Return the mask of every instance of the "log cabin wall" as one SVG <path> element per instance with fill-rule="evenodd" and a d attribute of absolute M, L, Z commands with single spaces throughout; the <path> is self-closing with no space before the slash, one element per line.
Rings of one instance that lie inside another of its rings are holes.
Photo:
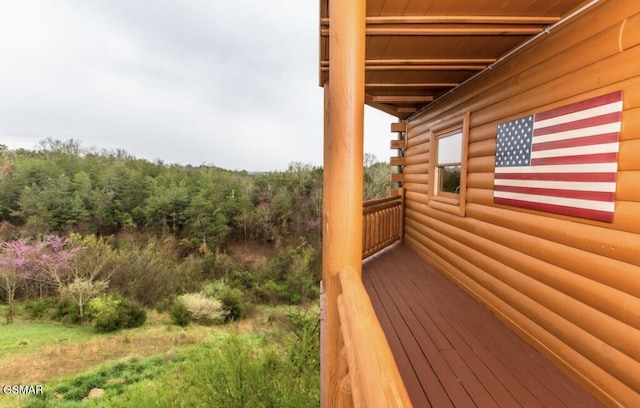
<path fill-rule="evenodd" d="M 405 242 L 469 293 L 591 392 L 609 406 L 640 406 L 640 1 L 611 0 L 602 2 L 584 14 L 563 25 L 407 120 L 407 146 L 404 152 L 403 180 L 406 193 Z M 503 122 L 619 90 L 623 90 L 623 105 L 613 223 L 594 221 L 494 204 L 493 195 L 497 125 Z M 463 117 L 469 112 L 469 141 L 464 211 L 460 214 L 444 211 L 429 203 L 429 181 L 431 130 L 455 118 Z"/>

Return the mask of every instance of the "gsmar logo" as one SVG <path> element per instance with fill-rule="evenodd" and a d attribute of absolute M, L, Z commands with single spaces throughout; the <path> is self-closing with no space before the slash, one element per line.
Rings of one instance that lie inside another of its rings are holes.
<path fill-rule="evenodd" d="M 3 394 L 12 395 L 35 394 L 43 394 L 43 385 L 3 385 L 2 390 Z"/>

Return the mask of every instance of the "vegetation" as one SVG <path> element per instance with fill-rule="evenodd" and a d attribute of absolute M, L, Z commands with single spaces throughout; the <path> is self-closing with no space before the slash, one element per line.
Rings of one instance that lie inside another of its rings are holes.
<path fill-rule="evenodd" d="M 319 319 L 317 307 L 264 307 L 260 306 L 249 319 L 250 326 L 239 322 L 223 327 L 190 326 L 186 329 L 173 329 L 162 315 L 155 315 L 142 327 L 129 331 L 106 335 L 93 332 L 85 326 L 65 326 L 45 321 L 27 322 L 20 307 L 17 320 L 11 327 L 18 329 L 10 335 L 8 331 L 0 331 L 0 362 L 7 370 L 0 374 L 0 383 L 14 383 L 18 377 L 22 383 L 43 384 L 43 395 L 0 397 L 0 407 L 68 407 L 91 406 L 128 407 L 163 406 L 292 407 L 314 407 L 319 405 Z M 84 401 L 94 387 L 105 391 L 101 398 Z M 23 338 L 47 339 L 41 342 L 24 342 L 20 349 L 11 348 L 13 344 Z"/>
<path fill-rule="evenodd" d="M 365 154 L 364 161 L 364 178 L 363 182 L 364 192 L 364 200 L 371 200 L 386 197 L 391 189 L 396 188 L 395 184 L 390 182 L 391 167 L 387 164 L 380 162 L 378 162 L 376 156 L 371 154 Z"/>
<path fill-rule="evenodd" d="M 62 311 L 70 301 L 76 305 L 80 322 L 88 319 L 85 309 L 91 300 L 104 294 L 117 295 L 146 307 L 168 309 L 176 296 L 201 292 L 203 284 L 224 280 L 226 288 L 215 297 L 224 304 L 224 320 L 241 318 L 250 303 L 264 301 L 301 303 L 314 298 L 319 277 L 319 262 L 322 170 L 296 162 L 285 172 L 254 174 L 227 171 L 213 166 L 183 167 L 136 159 L 121 151 L 97 151 L 83 148 L 74 140 L 63 142 L 47 139 L 34 151 L 0 149 L 0 286 L 3 290 L 0 300 L 9 305 L 7 321 L 12 321 L 16 301 L 57 296 Z M 278 262 L 243 265 L 232 252 L 239 245 L 251 245 L 259 251 L 274 254 Z"/>
<path fill-rule="evenodd" d="M 128 388 L 125 392 L 111 399 L 110 404 L 116 407 L 127 407 L 134 403 L 140 407 L 283 407 L 319 407 L 319 331 L 317 314 L 312 316 L 295 313 L 290 315 L 294 335 L 278 341 L 279 347 L 274 345 L 272 339 L 250 337 L 234 335 L 223 338 L 219 342 L 207 343 L 191 350 L 187 360 L 193 362 L 188 365 L 177 365 L 154 384 L 147 383 Z M 300 341 L 301 338 L 311 339 L 311 342 Z M 210 373 L 206 377 L 201 373 Z"/>
<path fill-rule="evenodd" d="M 99 332 L 111 332 L 116 330 L 133 328 L 142 326 L 145 322 L 147 317 L 145 310 L 133 302 L 117 296 L 110 295 L 92 299 L 89 304 L 89 313 L 93 319 L 94 323 L 94 328 Z"/>
<path fill-rule="evenodd" d="M 212 166 L 177 166 L 137 159 L 120 150 L 104 151 L 82 148 L 79 142 L 45 139 L 35 151 L 0 148 L 0 299 L 9 329 L 0 331 L 0 363 L 17 377 L 0 379 L 0 383 L 36 381 L 21 370 L 29 365 L 26 350 L 56 357 L 49 361 L 53 368 L 66 366 L 56 358 L 95 346 L 96 359 L 75 355 L 75 369 L 51 372 L 39 366 L 48 391 L 42 396 L 19 400 L 27 406 L 76 406 L 91 388 L 104 388 L 105 396 L 88 404 L 98 406 L 185 406 L 258 407 L 317 406 L 319 402 L 319 313 L 299 312 L 313 309 L 319 295 L 322 199 L 322 169 L 293 162 L 286 171 L 260 174 L 225 170 Z M 388 193 L 389 168 L 368 155 L 365 161 L 365 199 L 376 198 Z M 227 330 L 249 319 L 253 328 L 263 308 L 276 308 L 284 304 L 296 312 L 275 315 L 279 330 L 256 331 L 250 336 Z M 226 335 L 216 338 L 183 335 L 222 327 Z M 117 361 L 133 349 L 140 355 L 133 361 Z M 166 319 L 167 328 L 165 332 L 158 332 L 157 319 Z M 49 343 L 57 345 L 53 352 L 45 346 Z M 97 361 L 111 361 L 101 367 Z"/>

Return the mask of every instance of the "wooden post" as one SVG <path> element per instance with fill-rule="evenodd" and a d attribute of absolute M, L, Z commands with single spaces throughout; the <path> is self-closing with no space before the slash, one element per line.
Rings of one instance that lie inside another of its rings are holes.
<path fill-rule="evenodd" d="M 351 405 L 350 396 L 341 392 L 340 383 L 346 372 L 345 362 L 341 355 L 342 343 L 337 299 L 341 291 L 339 273 L 347 267 L 352 268 L 361 275 L 363 184 L 363 143 L 366 4 L 365 0 L 340 1 L 334 0 L 329 3 L 330 27 L 330 52 L 329 81 L 324 84 L 325 94 L 324 176 L 323 191 L 323 280 L 326 298 L 326 330 L 322 352 L 325 358 L 325 365 L 322 369 L 322 381 L 325 392 L 322 396 L 322 407 L 339 407 Z"/>

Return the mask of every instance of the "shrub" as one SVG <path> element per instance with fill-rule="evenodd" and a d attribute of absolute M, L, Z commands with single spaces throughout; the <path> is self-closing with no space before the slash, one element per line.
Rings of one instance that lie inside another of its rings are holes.
<path fill-rule="evenodd" d="M 41 319 L 46 318 L 54 313 L 56 306 L 56 300 L 53 298 L 44 298 L 42 299 L 37 299 L 26 301 L 24 304 L 24 310 L 26 314 L 29 319 Z"/>
<path fill-rule="evenodd" d="M 285 298 L 285 294 L 286 288 L 283 284 L 277 283 L 270 279 L 269 279 L 264 282 L 256 287 L 254 290 L 255 295 L 263 302 L 267 303 L 272 304 L 276 303 Z"/>
<path fill-rule="evenodd" d="M 109 286 L 111 290 L 146 307 L 170 308 L 172 298 L 179 293 L 194 292 L 199 286 L 201 270 L 199 261 L 195 258 L 189 257 L 183 259 L 179 262 L 166 250 L 159 244 L 152 240 L 146 246 L 139 248 L 134 245 L 126 246 L 120 249 L 114 261 L 117 267 L 116 272 L 112 275 Z"/>
<path fill-rule="evenodd" d="M 262 300 L 270 303 L 279 302 L 286 302 L 292 304 L 304 303 L 312 299 L 316 299 L 319 294 L 318 284 L 319 280 L 315 272 L 315 249 L 302 238 L 298 246 L 280 251 L 276 257 L 271 260 L 263 272 L 262 282 L 254 287 L 255 294 Z"/>
<path fill-rule="evenodd" d="M 291 324 L 291 329 L 297 339 L 292 344 L 288 351 L 288 357 L 294 371 L 320 371 L 320 316 L 318 311 L 310 310 L 303 312 L 290 311 L 287 316 Z"/>
<path fill-rule="evenodd" d="M 101 332 L 108 332 L 117 330 L 120 328 L 120 324 L 116 315 L 117 313 L 117 309 L 120 299 L 113 296 L 102 296 L 91 300 L 88 304 L 87 313 L 90 319 L 94 320 L 94 327 Z"/>
<path fill-rule="evenodd" d="M 182 301 L 176 299 L 173 304 L 170 311 L 171 318 L 173 323 L 182 327 L 188 326 L 191 321 L 191 316 L 188 309 Z"/>
<path fill-rule="evenodd" d="M 192 365 L 185 368 L 184 374 L 190 381 L 184 383 L 180 395 L 185 397 L 185 404 L 220 407 L 269 407 L 296 408 L 317 407 L 320 403 L 319 371 L 300 372 L 295 370 L 283 354 L 278 352 L 274 346 L 260 346 L 235 334 L 224 339 L 221 343 L 200 348 L 199 353 L 203 357 L 195 359 Z"/>
<path fill-rule="evenodd" d="M 302 240 L 298 247 L 294 248 L 289 251 L 289 262 L 287 274 L 284 282 L 287 289 L 288 299 L 290 303 L 300 303 L 310 299 L 315 299 L 319 295 L 318 284 L 314 278 L 313 267 L 312 267 L 315 254 L 314 248 L 305 241 Z"/>
<path fill-rule="evenodd" d="M 225 312 L 225 321 L 237 320 L 245 317 L 248 307 L 243 294 L 242 290 L 230 286 L 223 280 L 217 280 L 217 281 L 203 285 L 202 294 L 207 297 L 217 299 L 222 302 L 222 307 Z"/>
<path fill-rule="evenodd" d="M 120 303 L 118 310 L 122 324 L 122 328 L 133 328 L 142 326 L 146 321 L 147 317 L 145 309 L 141 307 L 134 302 L 125 299 Z"/>
<path fill-rule="evenodd" d="M 62 297 L 64 298 L 59 299 L 55 305 L 54 312 L 52 317 L 64 323 L 79 323 L 81 320 L 78 308 L 74 301 L 66 297 Z"/>
<path fill-rule="evenodd" d="M 213 282 L 210 282 L 203 284 L 202 288 L 200 293 L 204 296 L 208 298 L 215 298 L 228 286 L 224 280 L 220 279 Z"/>
<path fill-rule="evenodd" d="M 226 321 L 232 320 L 236 320 L 246 317 L 247 306 L 243 299 L 243 293 L 240 289 L 228 287 L 220 293 L 218 297 L 222 303 L 224 309 L 226 313 L 225 318 Z"/>
<path fill-rule="evenodd" d="M 132 328 L 142 326 L 146 320 L 146 314 L 145 310 L 133 302 L 126 299 L 114 296 L 105 296 L 92 299 L 89 303 L 88 314 L 94 321 L 94 328 L 100 332 L 110 332 L 124 328 Z"/>
<path fill-rule="evenodd" d="M 302 273 L 297 273 L 291 272 L 286 278 L 284 284 L 286 288 L 286 300 L 291 304 L 299 304 L 310 299 L 317 299 L 319 295 L 319 285 L 313 281 L 310 277 Z"/>
<path fill-rule="evenodd" d="M 192 321 L 202 324 L 211 324 L 224 322 L 226 315 L 220 300 L 209 298 L 199 293 L 190 293 L 178 297 L 178 301 L 184 304 L 185 307 L 188 311 Z"/>
<path fill-rule="evenodd" d="M 238 269 L 232 273 L 231 280 L 234 286 L 246 289 L 249 289 L 255 286 L 257 282 L 256 276 L 253 272 L 243 269 Z"/>

